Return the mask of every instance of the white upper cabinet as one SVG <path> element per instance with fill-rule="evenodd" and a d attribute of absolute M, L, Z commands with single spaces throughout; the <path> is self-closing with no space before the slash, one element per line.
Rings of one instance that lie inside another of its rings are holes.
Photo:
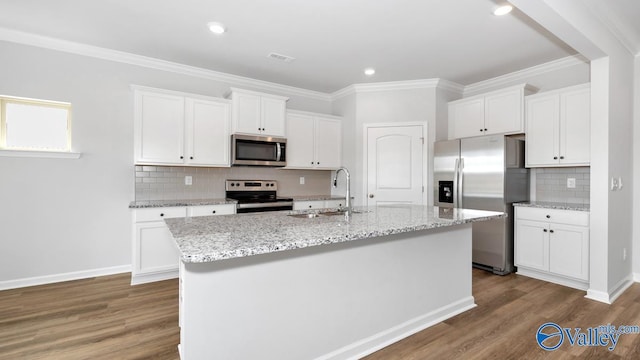
<path fill-rule="evenodd" d="M 341 135 L 342 131 L 342 124 L 341 120 L 320 115 L 315 118 L 315 149 L 316 168 L 322 168 L 335 169 L 340 167 L 342 154 L 341 149 L 342 139 Z"/>
<path fill-rule="evenodd" d="M 192 165 L 207 166 L 205 165 L 229 166 L 230 136 L 230 104 L 225 100 L 205 100 L 186 98 L 186 122 L 187 156 L 186 163 Z"/>
<path fill-rule="evenodd" d="M 204 97 L 165 90 L 135 87 L 134 145 L 134 160 L 136 164 L 165 165 L 207 166 L 229 166 L 230 136 L 230 101 L 223 99 Z"/>
<path fill-rule="evenodd" d="M 581 166 L 588 166 L 590 162 L 590 84 L 583 84 L 526 97 L 526 167 Z"/>
<path fill-rule="evenodd" d="M 524 96 L 531 93 L 531 88 L 524 84 L 496 91 L 450 102 L 448 106 L 449 116 L 448 130 L 449 139 L 453 139 L 484 135 L 524 133 Z"/>
<path fill-rule="evenodd" d="M 231 88 L 231 97 L 233 106 L 232 115 L 232 132 L 244 134 L 286 137 L 286 102 L 289 98 L 280 96 L 245 90 L 235 88 Z"/>
<path fill-rule="evenodd" d="M 341 118 L 333 116 L 299 111 L 288 111 L 287 118 L 287 164 L 286 168 L 309 169 L 335 169 L 341 167 L 341 158 L 342 154 L 341 149 Z"/>
<path fill-rule="evenodd" d="M 287 131 L 288 135 L 287 142 L 287 152 L 286 157 L 287 167 L 292 168 L 313 168 L 315 163 L 315 120 L 313 116 L 309 114 L 294 113 L 289 111 L 287 117 Z"/>
<path fill-rule="evenodd" d="M 184 97 L 145 91 L 135 91 L 135 124 L 134 128 L 135 158 L 135 163 L 158 164 L 184 164 L 184 126 L 185 122 L 184 103 Z"/>

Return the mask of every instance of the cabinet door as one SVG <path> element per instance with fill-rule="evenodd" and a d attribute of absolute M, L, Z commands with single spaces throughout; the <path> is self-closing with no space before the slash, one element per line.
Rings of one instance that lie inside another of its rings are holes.
<path fill-rule="evenodd" d="M 589 276 L 589 237 L 588 228 L 562 224 L 550 224 L 549 247 L 549 270 L 553 273 L 582 280 L 588 280 Z"/>
<path fill-rule="evenodd" d="M 135 91 L 135 113 L 134 122 L 135 162 L 142 164 L 183 164 L 184 160 L 184 97 L 144 91 Z"/>
<path fill-rule="evenodd" d="M 560 94 L 560 163 L 564 165 L 590 165 L 590 88 L 583 88 L 576 90 Z"/>
<path fill-rule="evenodd" d="M 525 154 L 526 158 L 526 167 L 538 167 L 558 164 L 559 150 L 559 98 L 557 94 L 545 96 L 528 97 L 526 100 L 526 150 Z"/>
<path fill-rule="evenodd" d="M 483 135 L 485 126 L 484 125 L 484 98 L 479 98 L 468 100 L 464 100 L 448 104 L 449 114 L 448 119 L 449 121 L 449 139 L 454 139 L 475 136 Z"/>
<path fill-rule="evenodd" d="M 157 221 L 155 222 L 138 223 L 135 225 L 136 231 L 136 239 L 134 269 L 134 275 L 168 271 L 178 269 L 179 259 L 179 252 L 169 230 L 164 221 Z"/>
<path fill-rule="evenodd" d="M 225 102 L 210 101 L 186 98 L 186 113 L 187 151 L 186 160 L 188 164 L 193 165 L 230 166 L 229 152 L 230 130 L 230 117 L 229 104 Z"/>
<path fill-rule="evenodd" d="M 485 110 L 484 125 L 485 129 L 484 134 L 520 133 L 524 132 L 523 99 L 522 90 L 518 89 L 485 96 Z"/>
<path fill-rule="evenodd" d="M 315 137 L 314 132 L 314 120 L 311 115 L 290 113 L 287 116 L 287 146 L 286 157 L 287 167 L 304 168 L 313 168 L 315 165 L 314 150 Z"/>
<path fill-rule="evenodd" d="M 339 168 L 341 165 L 341 142 L 341 121 L 329 118 L 316 117 L 315 130 L 315 149 L 316 167 L 320 168 L 333 169 Z"/>
<path fill-rule="evenodd" d="M 545 271 L 549 271 L 549 235 L 547 223 L 517 219 L 515 222 L 515 265 Z"/>
<path fill-rule="evenodd" d="M 262 134 L 274 136 L 285 137 L 286 135 L 286 130 L 285 126 L 286 122 L 286 101 L 279 99 L 274 99 L 267 97 L 261 97 L 261 104 Z"/>
<path fill-rule="evenodd" d="M 261 97 L 257 95 L 234 92 L 233 95 L 233 108 L 232 112 L 233 124 L 233 133 L 257 134 L 261 134 L 262 125 L 261 122 Z"/>

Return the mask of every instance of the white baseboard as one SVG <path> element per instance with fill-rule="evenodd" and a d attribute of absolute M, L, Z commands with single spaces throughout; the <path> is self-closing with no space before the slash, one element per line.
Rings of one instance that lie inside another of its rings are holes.
<path fill-rule="evenodd" d="M 408 321 L 404 323 L 371 336 L 341 348 L 317 358 L 315 360 L 351 359 L 356 360 L 373 353 L 400 340 L 443 321 L 473 308 L 477 306 L 474 301 L 473 295 Z"/>
<path fill-rule="evenodd" d="M 5 290 L 40 285 L 95 277 L 131 272 L 131 265 L 122 265 L 124 266 L 119 266 L 104 268 L 58 274 L 35 277 L 4 281 L 0 281 L 0 290 Z"/>
<path fill-rule="evenodd" d="M 132 275 L 131 281 L 131 285 L 136 285 L 153 282 L 177 278 L 179 277 L 179 269 L 174 269 L 176 270 L 165 271 L 153 273 Z"/>
<path fill-rule="evenodd" d="M 528 269 L 520 266 L 518 269 L 517 274 L 545 281 L 550 282 L 580 290 L 587 290 L 589 285 L 587 281 L 576 280 L 569 278 L 548 273 L 543 271 L 539 271 L 532 269 Z"/>
<path fill-rule="evenodd" d="M 602 302 L 607 304 L 611 304 L 610 296 L 609 293 L 601 291 L 590 289 L 588 289 L 586 294 L 585 297 L 586 298 L 596 301 Z"/>
<path fill-rule="evenodd" d="M 620 281 L 615 285 L 611 291 L 607 292 L 589 289 L 585 297 L 592 300 L 599 301 L 604 303 L 611 304 L 626 290 L 633 284 L 636 274 L 631 274 Z"/>

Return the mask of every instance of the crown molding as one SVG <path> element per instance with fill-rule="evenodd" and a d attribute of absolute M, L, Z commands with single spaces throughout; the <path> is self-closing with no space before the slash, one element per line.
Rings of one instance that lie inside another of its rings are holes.
<path fill-rule="evenodd" d="M 330 97 L 334 100 L 356 93 L 375 92 L 401 90 L 425 89 L 432 88 L 440 88 L 462 94 L 464 86 L 451 81 L 435 78 L 437 79 L 427 79 L 400 81 L 354 84 L 332 93 Z"/>
<path fill-rule="evenodd" d="M 518 82 L 526 82 L 527 78 L 541 75 L 545 73 L 583 64 L 588 64 L 589 62 L 584 56 L 577 54 L 531 67 L 493 78 L 468 85 L 464 87 L 464 97 L 492 90 L 498 88 L 509 86 Z"/>
<path fill-rule="evenodd" d="M 244 77 L 220 72 L 149 57 L 100 47 L 64 40 L 28 33 L 0 27 L 0 40 L 54 50 L 121 63 L 196 77 L 210 80 L 219 81 L 241 86 L 246 86 L 266 91 L 273 91 L 290 95 L 295 95 L 317 100 L 328 101 L 333 100 L 330 94 Z"/>
<path fill-rule="evenodd" d="M 633 55 L 636 56 L 640 55 L 640 36 L 637 35 L 632 27 L 614 11 L 604 3 L 585 4 L 593 12 L 593 14 L 601 23 L 620 43 L 624 47 Z"/>

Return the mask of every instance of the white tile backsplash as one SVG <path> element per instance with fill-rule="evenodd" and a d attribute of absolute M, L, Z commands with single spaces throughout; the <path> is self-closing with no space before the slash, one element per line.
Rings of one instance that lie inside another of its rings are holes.
<path fill-rule="evenodd" d="M 590 200 L 590 167 L 564 167 L 560 168 L 535 168 L 536 201 L 563 202 L 581 204 L 589 204 Z M 567 178 L 576 178 L 576 188 L 567 188 Z"/>
<path fill-rule="evenodd" d="M 135 166 L 135 201 L 158 200 L 179 200 L 217 198 L 224 198 L 225 194 L 224 185 L 226 179 L 276 180 L 278 184 L 278 196 L 317 195 L 331 195 L 331 171 L 325 170 L 286 170 L 279 168 L 255 167 L 210 168 L 167 166 Z M 185 185 L 185 176 L 192 176 L 192 186 Z M 305 184 L 300 186 L 299 181 L 300 176 L 305 176 Z"/>

